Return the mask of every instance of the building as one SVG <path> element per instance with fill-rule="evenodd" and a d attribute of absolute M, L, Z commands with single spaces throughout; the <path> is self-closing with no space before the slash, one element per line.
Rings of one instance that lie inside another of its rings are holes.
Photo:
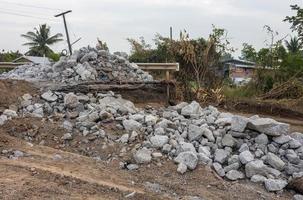
<path fill-rule="evenodd" d="M 252 78 L 256 69 L 256 63 L 248 61 L 237 59 L 230 59 L 223 62 L 223 64 L 224 78 L 229 78 L 236 84 L 244 84 L 249 82 Z"/>
<path fill-rule="evenodd" d="M 40 64 L 44 65 L 45 64 L 49 64 L 47 65 L 51 64 L 51 60 L 49 58 L 45 57 L 30 56 L 26 56 L 24 55 L 12 61 L 14 63 L 27 63 Z"/>

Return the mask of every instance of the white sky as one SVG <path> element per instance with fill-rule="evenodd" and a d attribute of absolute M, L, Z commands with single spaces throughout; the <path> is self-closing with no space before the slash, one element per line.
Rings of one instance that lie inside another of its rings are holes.
<path fill-rule="evenodd" d="M 38 7 L 43 7 L 66 10 L 72 10 L 73 12 L 67 15 L 67 19 L 70 32 L 71 40 L 73 41 L 82 36 L 82 40 L 76 44 L 73 48 L 77 48 L 88 45 L 95 46 L 97 37 L 107 42 L 111 51 L 122 51 L 129 52 L 130 46 L 125 38 L 138 38 L 143 35 L 150 44 L 155 34 L 159 33 L 165 36 L 169 36 L 169 27 L 172 25 L 175 39 L 179 35 L 179 31 L 185 29 L 189 32 L 191 37 L 195 38 L 200 36 L 207 37 L 212 28 L 211 24 L 227 29 L 229 33 L 229 37 L 233 47 L 240 49 L 244 42 L 252 44 L 258 48 L 263 48 L 266 35 L 262 27 L 267 24 L 280 33 L 281 37 L 291 32 L 289 28 L 289 24 L 282 21 L 287 15 L 295 14 L 290 9 L 290 4 L 297 4 L 302 5 L 302 1 L 298 0 L 187 0 L 72 0 L 24 0 L 20 1 L 14 0 L 0 0 L 0 24 L 1 28 L 0 35 L 0 49 L 26 51 L 27 47 L 21 45 L 27 40 L 19 36 L 40 24 L 45 23 L 50 24 L 52 33 L 62 32 L 65 35 L 62 18 L 54 18 L 53 15 L 59 13 L 61 10 L 54 10 L 29 7 L 23 5 L 30 5 Z M 68 47 L 64 41 L 52 47 L 56 50 L 59 51 Z M 32 18 L 7 14 L 7 12 L 39 17 L 44 19 Z M 239 50 L 234 54 L 239 56 Z"/>

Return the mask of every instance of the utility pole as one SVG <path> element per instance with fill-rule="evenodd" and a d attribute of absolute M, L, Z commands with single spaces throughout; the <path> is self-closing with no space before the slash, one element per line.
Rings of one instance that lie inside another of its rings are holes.
<path fill-rule="evenodd" d="M 69 11 L 66 11 L 62 13 L 55 15 L 55 17 L 57 17 L 62 16 L 63 18 L 65 29 L 67 40 L 68 45 L 69 49 L 70 55 L 72 55 L 72 47 L 71 45 L 68 31 L 65 17 L 65 14 L 72 12 L 72 10 L 67 10 Z"/>
<path fill-rule="evenodd" d="M 170 39 L 172 42 L 172 27 L 170 27 Z"/>

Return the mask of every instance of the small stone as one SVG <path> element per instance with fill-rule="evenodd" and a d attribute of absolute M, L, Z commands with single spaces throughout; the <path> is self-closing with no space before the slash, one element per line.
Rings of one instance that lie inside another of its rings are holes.
<path fill-rule="evenodd" d="M 235 163 L 233 163 L 225 167 L 224 166 L 224 171 L 227 172 L 228 172 L 232 170 L 238 170 L 240 168 L 240 164 L 237 162 Z"/>
<path fill-rule="evenodd" d="M 234 147 L 236 145 L 236 141 L 233 137 L 232 135 L 228 134 L 227 134 L 223 137 L 222 141 L 222 145 L 225 147 L 226 146 L 230 147 Z"/>
<path fill-rule="evenodd" d="M 276 143 L 281 145 L 286 143 L 290 141 L 291 139 L 292 138 L 288 135 L 282 135 L 278 137 L 273 137 L 273 141 L 276 142 Z"/>
<path fill-rule="evenodd" d="M 240 179 L 244 179 L 245 177 L 245 175 L 241 172 L 236 170 L 232 170 L 228 172 L 227 172 L 225 176 L 230 180 L 234 181 Z"/>
<path fill-rule="evenodd" d="M 195 125 L 191 124 L 190 123 L 188 130 L 188 137 L 189 141 L 199 140 L 201 137 L 203 133 L 203 129 Z"/>
<path fill-rule="evenodd" d="M 62 156 L 58 154 L 56 154 L 53 156 L 53 160 L 57 161 L 62 159 Z"/>
<path fill-rule="evenodd" d="M 181 109 L 181 113 L 182 115 L 191 117 L 192 116 L 198 116 L 202 113 L 202 109 L 200 105 L 200 104 L 195 101 L 192 102 L 192 103 L 185 106 Z"/>
<path fill-rule="evenodd" d="M 134 120 L 125 120 L 123 121 L 123 125 L 125 129 L 125 130 L 130 131 L 136 131 L 141 129 L 142 128 L 142 124 Z"/>
<path fill-rule="evenodd" d="M 274 154 L 269 152 L 266 157 L 266 162 L 274 168 L 281 171 L 282 170 L 284 169 L 285 164 L 279 157 Z"/>
<path fill-rule="evenodd" d="M 292 200 L 303 200 L 303 195 L 297 194 L 295 195 L 294 195 Z"/>
<path fill-rule="evenodd" d="M 169 138 L 166 136 L 158 135 L 154 135 L 156 136 L 152 136 L 150 139 L 151 143 L 152 143 L 153 147 L 157 148 L 161 148 L 166 144 L 168 143 Z"/>
<path fill-rule="evenodd" d="M 277 179 L 268 179 L 266 180 L 265 181 L 265 188 L 270 192 L 279 191 L 286 187 L 288 183 L 286 181 Z"/>
<path fill-rule="evenodd" d="M 268 143 L 268 136 L 267 135 L 263 133 L 263 134 L 258 135 L 255 139 L 255 143 L 256 143 L 260 145 L 267 145 Z"/>
<path fill-rule="evenodd" d="M 228 152 L 223 149 L 217 149 L 215 152 L 215 156 L 214 161 L 222 164 L 227 161 L 229 154 L 229 152 Z"/>
<path fill-rule="evenodd" d="M 69 93 L 65 95 L 64 100 L 64 105 L 68 108 L 76 108 L 78 104 L 79 103 L 78 98 L 74 93 Z"/>
<path fill-rule="evenodd" d="M 301 145 L 301 143 L 297 140 L 292 138 L 288 143 L 289 144 L 289 148 L 296 149 L 300 147 Z"/>
<path fill-rule="evenodd" d="M 135 152 L 134 157 L 134 158 L 137 163 L 142 164 L 151 162 L 152 157 L 151 156 L 152 151 L 151 153 L 151 151 L 144 147 L 144 148 L 141 149 Z"/>
<path fill-rule="evenodd" d="M 248 150 L 244 151 L 239 154 L 239 159 L 241 163 L 245 165 L 246 164 L 254 160 L 254 155 Z"/>
<path fill-rule="evenodd" d="M 187 165 L 186 165 L 183 163 L 179 163 L 178 165 L 177 172 L 182 173 L 180 174 L 184 174 L 187 170 Z"/>
<path fill-rule="evenodd" d="M 3 114 L 12 118 L 18 117 L 17 113 L 15 112 L 17 111 L 7 109 L 5 110 L 4 110 Z"/>
<path fill-rule="evenodd" d="M 233 116 L 232 119 L 231 126 L 231 130 L 233 131 L 240 132 L 244 132 L 244 131 L 246 127 L 248 122 L 248 118 L 239 116 Z"/>
<path fill-rule="evenodd" d="M 253 175 L 250 180 L 255 183 L 264 183 L 267 179 L 267 178 L 261 175 Z"/>
<path fill-rule="evenodd" d="M 40 96 L 43 98 L 43 99 L 49 102 L 54 102 L 58 99 L 57 95 L 50 91 L 48 91 L 44 93 Z"/>
<path fill-rule="evenodd" d="M 67 133 L 63 135 L 61 139 L 64 140 L 72 140 L 72 135 L 69 133 Z"/>
<path fill-rule="evenodd" d="M 192 152 L 188 151 L 186 152 L 182 152 L 173 160 L 177 163 L 181 163 L 185 164 L 188 168 L 192 170 L 196 168 L 198 162 L 198 158 L 196 154 Z"/>
<path fill-rule="evenodd" d="M 130 170 L 130 171 L 139 169 L 139 166 L 136 164 L 130 164 L 125 167 L 129 170 Z"/>
<path fill-rule="evenodd" d="M 225 175 L 225 173 L 224 169 L 223 169 L 221 164 L 216 162 L 214 162 L 213 165 L 213 167 L 218 175 L 222 177 L 226 176 Z"/>
<path fill-rule="evenodd" d="M 123 143 L 124 144 L 128 143 L 129 139 L 129 134 L 123 134 L 119 140 L 119 142 Z"/>
<path fill-rule="evenodd" d="M 239 151 L 240 153 L 245 151 L 249 151 L 249 148 L 247 144 L 248 143 L 244 143 L 244 145 L 243 143 L 239 149 Z"/>

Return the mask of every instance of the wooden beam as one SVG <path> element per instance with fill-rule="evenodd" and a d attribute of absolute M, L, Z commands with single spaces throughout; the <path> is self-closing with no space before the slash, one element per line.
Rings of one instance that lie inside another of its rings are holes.
<path fill-rule="evenodd" d="M 166 70 L 175 71 L 179 71 L 179 63 L 136 63 L 140 69 L 145 70 L 163 70 L 168 71 Z"/>

